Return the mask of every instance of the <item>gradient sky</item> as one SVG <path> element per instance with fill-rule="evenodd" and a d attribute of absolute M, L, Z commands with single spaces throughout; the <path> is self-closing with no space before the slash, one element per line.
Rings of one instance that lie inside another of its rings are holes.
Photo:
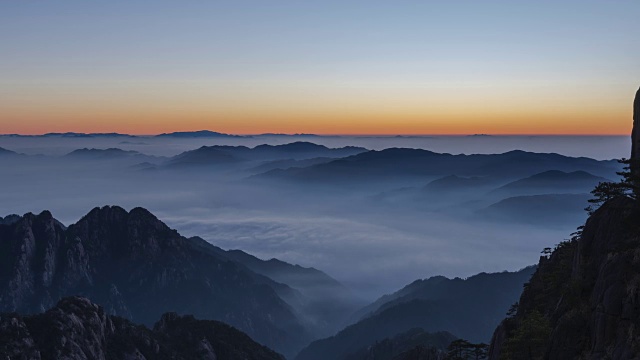
<path fill-rule="evenodd" d="M 222 1 L 14 1 L 0 2 L 0 132 L 33 134 L 62 131 L 151 133 L 205 129 L 233 133 L 414 134 L 626 134 L 630 132 L 633 95 L 640 84 L 640 1 L 494 1 L 377 1 L 286 1 L 244 0 Z"/>

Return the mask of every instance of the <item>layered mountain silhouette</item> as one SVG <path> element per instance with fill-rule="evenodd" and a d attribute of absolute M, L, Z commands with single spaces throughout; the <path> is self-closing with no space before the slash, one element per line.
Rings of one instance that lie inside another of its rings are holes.
<path fill-rule="evenodd" d="M 221 145 L 211 146 L 203 146 L 198 149 L 182 153 L 170 159 L 167 163 L 168 166 L 187 166 L 222 165 L 227 166 L 233 164 L 246 162 L 284 160 L 292 160 L 296 161 L 317 158 L 339 158 L 361 153 L 367 151 L 366 149 L 357 147 L 329 148 L 325 146 L 307 142 L 296 142 L 282 145 L 261 145 L 251 148 L 244 146 L 225 146 Z"/>
<path fill-rule="evenodd" d="M 499 201 L 487 207 L 477 211 L 478 217 L 494 221 L 503 222 L 512 222 L 525 223 L 548 227 L 551 226 L 582 223 L 586 217 L 586 213 L 583 211 L 592 197 L 588 194 L 546 194 L 544 195 L 516 196 L 507 198 Z"/>
<path fill-rule="evenodd" d="M 44 360 L 50 359 L 125 359 L 165 360 L 174 359 L 233 359 L 284 360 L 283 356 L 253 341 L 249 336 L 226 324 L 210 320 L 197 320 L 192 316 L 180 316 L 174 312 L 163 314 L 152 329 L 137 325 L 121 317 L 110 315 L 101 307 L 85 298 L 77 297 L 69 297 L 61 300 L 52 308 L 41 314 L 26 316 L 14 314 L 0 314 L 0 357 L 4 359 Z"/>
<path fill-rule="evenodd" d="M 517 272 L 508 272 L 489 274 L 479 274 L 466 279 L 450 279 L 441 276 L 413 282 L 397 292 L 383 297 L 356 313 L 355 318 L 360 320 L 331 337 L 313 342 L 296 356 L 296 360 L 339 359 L 386 338 L 390 338 L 414 328 L 420 328 L 430 332 L 446 331 L 457 336 L 476 342 L 488 342 L 493 331 L 512 303 L 516 301 L 524 283 L 528 281 L 535 268 L 529 267 Z"/>
<path fill-rule="evenodd" d="M 577 158 L 554 154 L 535 153 L 516 150 L 501 154 L 483 155 L 455 155 L 418 149 L 398 148 L 392 148 L 379 151 L 369 151 L 330 162 L 303 168 L 295 168 L 283 170 L 271 170 L 260 177 L 310 182 L 347 182 L 394 177 L 416 177 L 454 175 L 464 177 L 483 177 L 488 176 L 510 178 L 517 178 L 534 175 L 541 172 L 555 169 L 566 172 L 585 171 L 598 176 L 614 176 L 621 166 L 615 161 L 600 161 L 588 158 Z"/>
<path fill-rule="evenodd" d="M 637 303 L 640 296 L 640 257 L 640 208 L 637 201 L 624 197 L 618 197 L 604 204 L 589 218 L 580 234 L 571 240 L 560 243 L 549 257 L 541 257 L 537 270 L 522 292 L 515 314 L 503 321 L 495 331 L 491 345 L 490 359 L 518 359 L 522 358 L 559 359 L 637 359 L 640 355 L 640 308 Z"/>
<path fill-rule="evenodd" d="M 4 156 L 19 155 L 16 152 L 0 147 L 0 156 Z"/>
<path fill-rule="evenodd" d="M 183 314 L 192 314 L 198 318 L 224 321 L 244 331 L 257 341 L 285 354 L 290 354 L 311 339 L 314 326 L 300 311 L 308 300 L 298 291 L 257 272 L 205 242 L 184 238 L 161 222 L 145 209 L 136 208 L 128 212 L 121 208 L 108 206 L 94 209 L 76 223 L 66 228 L 47 211 L 37 215 L 29 214 L 3 222 L 0 229 L 0 312 L 34 313 L 41 312 L 53 306 L 61 298 L 72 295 L 85 296 L 104 307 L 109 314 L 118 315 L 149 325 L 153 324 L 164 312 L 173 311 Z M 316 278 L 340 287 L 318 271 L 293 267 L 300 273 L 310 272 L 306 279 Z M 296 271 L 282 271 L 283 276 L 295 276 Z"/>
<path fill-rule="evenodd" d="M 564 172 L 557 170 L 549 170 L 529 177 L 511 182 L 498 188 L 491 193 L 495 194 L 508 195 L 512 196 L 519 195 L 556 194 L 563 193 L 589 193 L 599 182 L 606 182 L 611 180 L 602 177 L 593 175 L 585 171 Z"/>
<path fill-rule="evenodd" d="M 304 314 L 305 319 L 314 331 L 316 337 L 327 336 L 334 333 L 346 324 L 347 318 L 365 304 L 352 291 L 339 282 L 320 270 L 294 265 L 275 259 L 263 260 L 240 250 L 224 250 L 210 244 L 198 237 L 193 237 L 194 244 L 200 244 L 205 251 L 213 251 L 220 256 L 242 265 L 254 272 L 281 284 L 286 284 L 293 288 L 295 292 L 288 288 L 279 291 L 282 297 L 288 300 L 291 305 L 297 310 L 299 314 Z"/>

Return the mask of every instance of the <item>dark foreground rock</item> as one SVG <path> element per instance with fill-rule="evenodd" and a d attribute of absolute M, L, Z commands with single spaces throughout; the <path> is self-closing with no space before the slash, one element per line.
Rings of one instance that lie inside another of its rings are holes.
<path fill-rule="evenodd" d="M 152 330 L 119 317 L 107 315 L 104 309 L 85 298 L 71 297 L 62 300 L 53 308 L 42 314 L 22 317 L 16 314 L 0 314 L 0 359 L 24 360 L 41 359 L 94 359 L 98 360 L 117 359 L 159 359 L 210 359 L 222 360 L 227 359 L 284 360 L 282 356 L 252 340 L 249 336 L 226 324 L 209 320 L 197 320 L 191 316 L 180 316 L 174 313 L 165 313 Z"/>
<path fill-rule="evenodd" d="M 620 196 L 606 203 L 589 218 L 581 234 L 572 240 L 561 243 L 549 257 L 542 257 L 536 272 L 522 293 L 516 314 L 502 322 L 495 332 L 491 346 L 490 359 L 586 359 L 640 359 L 640 207 L 635 200 Z"/>

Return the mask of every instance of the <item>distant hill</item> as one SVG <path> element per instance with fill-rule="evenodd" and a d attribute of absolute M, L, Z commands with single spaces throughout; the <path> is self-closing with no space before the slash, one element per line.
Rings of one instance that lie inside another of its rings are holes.
<path fill-rule="evenodd" d="M 0 156 L 17 155 L 19 155 L 16 152 L 0 147 Z"/>
<path fill-rule="evenodd" d="M 516 151 L 501 154 L 483 155 L 461 155 L 443 154 L 419 149 L 391 148 L 379 151 L 370 151 L 343 158 L 327 163 L 308 167 L 283 170 L 274 170 L 264 173 L 259 177 L 309 182 L 359 182 L 379 178 L 420 177 L 455 175 L 461 177 L 496 177 L 515 178 L 533 175 L 544 171 L 556 169 L 563 171 L 586 171 L 599 176 L 614 176 L 622 167 L 615 161 L 599 161 L 594 159 L 569 157 L 557 154 L 547 154 Z"/>
<path fill-rule="evenodd" d="M 244 146 L 204 146 L 198 149 L 182 153 L 170 159 L 167 163 L 168 166 L 197 166 L 210 165 L 229 166 L 235 164 L 246 163 L 255 166 L 261 165 L 259 162 L 281 160 L 286 159 L 296 161 L 325 157 L 332 158 L 338 158 L 360 153 L 367 149 L 355 147 L 331 148 L 307 142 L 295 142 L 290 144 L 278 145 L 261 145 L 251 148 Z"/>
<path fill-rule="evenodd" d="M 580 223 L 586 218 L 586 212 L 582 210 L 589 204 L 588 200 L 593 197 L 588 194 L 547 194 L 543 195 L 518 196 L 507 198 L 478 211 L 478 215 L 483 218 L 502 222 L 506 221 L 509 222 L 513 221 L 541 225 L 571 224 Z"/>
<path fill-rule="evenodd" d="M 358 313 L 362 318 L 356 323 L 345 328 L 334 336 L 313 342 L 299 353 L 296 360 L 339 359 L 347 354 L 355 352 L 364 347 L 386 338 L 395 336 L 414 328 L 421 328 L 427 331 L 445 331 L 475 342 L 489 341 L 493 330 L 512 304 L 516 301 L 524 283 L 528 280 L 535 269 L 530 267 L 517 272 L 508 272 L 488 274 L 484 273 L 473 276 L 467 279 L 450 279 L 443 277 L 435 277 L 423 280 L 418 280 L 393 294 L 383 297 Z"/>
<path fill-rule="evenodd" d="M 496 189 L 491 193 L 498 194 L 525 195 L 542 194 L 588 193 L 600 182 L 607 182 L 611 180 L 602 177 L 593 175 L 585 171 L 566 172 L 557 170 L 549 170 L 526 178 L 514 181 Z"/>
<path fill-rule="evenodd" d="M 213 147 L 204 146 L 194 150 L 184 152 L 169 159 L 164 165 L 168 167 L 198 167 L 208 165 L 208 166 L 215 165 L 229 165 L 238 163 L 244 161 L 244 159 L 238 157 L 226 151 Z"/>
<path fill-rule="evenodd" d="M 212 131 L 204 130 L 199 131 L 181 132 L 163 133 L 155 136 L 158 137 L 163 137 L 184 138 L 240 138 L 245 136 L 226 134 Z"/>
<path fill-rule="evenodd" d="M 56 306 L 41 314 L 28 316 L 22 316 L 15 314 L 0 314 L 0 358 L 5 359 L 142 359 L 151 360 L 230 359 L 284 360 L 284 357 L 252 340 L 249 336 L 226 324 L 210 320 L 197 320 L 191 316 L 180 316 L 175 313 L 165 313 L 151 330 L 120 317 L 111 315 L 103 308 L 82 297 L 69 297 L 59 301 Z"/>

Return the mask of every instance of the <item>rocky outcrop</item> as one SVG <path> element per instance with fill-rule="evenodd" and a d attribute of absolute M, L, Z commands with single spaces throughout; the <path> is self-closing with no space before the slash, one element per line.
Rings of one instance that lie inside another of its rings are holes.
<path fill-rule="evenodd" d="M 165 314 L 152 330 L 142 326 L 136 325 L 123 318 L 107 315 L 104 309 L 85 298 L 73 297 L 63 299 L 53 308 L 42 314 L 23 317 L 16 314 L 0 314 L 0 358 L 14 359 L 93 359 L 97 360 L 116 359 L 160 360 L 169 359 L 205 359 L 218 360 L 229 359 L 284 360 L 282 356 L 265 347 L 254 342 L 245 334 L 225 324 L 214 321 L 197 320 L 191 316 L 179 316 L 174 313 Z"/>
<path fill-rule="evenodd" d="M 631 159 L 636 159 L 640 158 L 640 88 L 636 94 L 634 101 L 633 116 L 632 144 Z"/>
<path fill-rule="evenodd" d="M 116 315 L 149 325 L 166 312 L 190 313 L 200 318 L 218 320 L 228 323 L 244 331 L 258 341 L 284 353 L 293 353 L 309 339 L 294 310 L 276 292 L 293 290 L 255 273 L 242 265 L 202 248 L 202 244 L 196 245 L 168 227 L 145 209 L 137 208 L 128 212 L 118 207 L 95 208 L 77 223 L 65 228 L 46 211 L 38 215 L 28 214 L 9 224 L 0 224 L 0 312 L 37 313 L 51 307 L 62 297 L 76 295 L 84 296 L 104 307 L 109 315 Z"/>
<path fill-rule="evenodd" d="M 640 206 L 634 201 L 624 196 L 608 201 L 589 218 L 581 234 L 558 245 L 550 256 L 541 258 L 538 269 L 523 291 L 515 315 L 503 321 L 494 334 L 490 352 L 490 359 L 605 359 L 634 359 L 640 357 Z"/>

